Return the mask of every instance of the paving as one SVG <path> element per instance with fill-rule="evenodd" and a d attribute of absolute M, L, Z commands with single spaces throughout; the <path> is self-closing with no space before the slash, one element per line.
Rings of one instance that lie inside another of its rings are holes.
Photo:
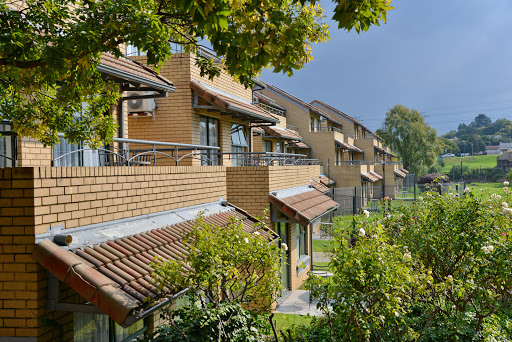
<path fill-rule="evenodd" d="M 274 313 L 290 314 L 305 315 L 319 316 L 323 315 L 316 309 L 317 302 L 309 302 L 309 291 L 303 290 L 293 290 L 295 291 L 290 291 L 290 293 L 277 307 Z"/>
<path fill-rule="evenodd" d="M 324 252 L 313 252 L 313 261 L 314 263 L 319 262 L 329 262 L 330 260 L 329 254 Z"/>

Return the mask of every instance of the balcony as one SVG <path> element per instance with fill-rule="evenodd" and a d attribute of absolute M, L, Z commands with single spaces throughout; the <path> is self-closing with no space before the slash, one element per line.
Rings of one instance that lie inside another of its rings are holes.
<path fill-rule="evenodd" d="M 180 166 L 180 161 L 189 165 L 193 164 L 190 160 L 196 160 L 196 165 L 254 166 L 312 165 L 318 165 L 322 164 L 316 159 L 309 159 L 307 155 L 302 154 L 267 152 L 220 152 L 220 147 L 210 146 L 174 143 L 132 139 L 113 138 L 118 147 L 108 147 L 96 149 L 91 149 L 87 147 L 77 148 L 65 153 L 54 151 L 52 157 L 52 166 L 150 166 L 165 165 Z M 136 146 L 135 150 L 130 147 Z"/>
<path fill-rule="evenodd" d="M 354 160 L 352 161 L 336 161 L 335 165 L 338 166 L 357 165 L 372 165 L 376 164 L 372 161 L 368 161 Z"/>
<path fill-rule="evenodd" d="M 327 127 L 319 127 L 321 128 L 314 130 L 317 132 L 337 132 L 344 135 L 348 136 L 347 134 L 343 133 L 344 132 L 340 129 L 335 127 L 329 126 Z"/>

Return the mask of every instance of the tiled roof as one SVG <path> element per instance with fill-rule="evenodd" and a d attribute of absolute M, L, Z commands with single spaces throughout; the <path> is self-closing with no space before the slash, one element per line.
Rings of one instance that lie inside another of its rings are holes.
<path fill-rule="evenodd" d="M 376 172 L 372 171 L 371 172 L 361 173 L 361 176 L 366 180 L 370 182 L 376 182 L 384 178 L 382 176 Z"/>
<path fill-rule="evenodd" d="M 335 139 L 335 143 L 337 148 L 341 148 L 347 150 L 360 153 L 363 153 L 363 150 L 362 150 L 356 146 L 342 141 L 337 139 Z"/>
<path fill-rule="evenodd" d="M 336 183 L 336 181 L 332 178 L 331 178 L 324 174 L 322 174 L 321 176 L 320 174 L 319 180 L 321 183 L 328 186 Z"/>
<path fill-rule="evenodd" d="M 305 143 L 301 141 L 292 141 L 287 145 L 290 147 L 305 149 L 311 149 L 311 146 L 310 146 Z"/>
<path fill-rule="evenodd" d="M 310 104 L 296 97 L 277 87 L 276 86 L 265 83 L 267 91 L 268 90 L 270 90 L 275 92 L 302 106 L 307 108 L 313 112 L 319 115 L 324 117 L 328 120 L 337 124 L 342 125 L 342 123 L 341 123 L 335 119 L 329 114 Z"/>
<path fill-rule="evenodd" d="M 353 117 L 333 107 L 322 101 L 314 99 L 311 103 L 312 106 L 315 102 L 326 108 L 332 112 L 338 115 L 355 123 L 362 127 L 367 131 L 377 138 L 377 139 L 382 140 L 378 135 L 370 130 L 365 126 Z"/>
<path fill-rule="evenodd" d="M 101 57 L 100 62 L 98 66 L 98 70 L 103 73 L 110 75 L 136 83 L 145 85 L 159 90 L 174 91 L 175 89 L 172 82 L 161 76 L 153 70 L 131 59 L 122 57 L 116 59 L 113 55 L 104 53 Z"/>
<path fill-rule="evenodd" d="M 302 137 L 298 134 L 293 131 L 289 130 L 288 129 L 276 126 L 262 126 L 263 130 L 268 134 L 272 136 L 274 136 L 278 138 L 290 140 L 302 141 Z"/>
<path fill-rule="evenodd" d="M 404 168 L 402 168 L 401 171 L 407 174 L 409 174 L 409 171 Z"/>
<path fill-rule="evenodd" d="M 397 177 L 404 178 L 406 177 L 406 173 L 405 173 L 401 170 L 394 170 L 394 173 Z"/>
<path fill-rule="evenodd" d="M 307 225 L 312 221 L 328 212 L 333 210 L 339 206 L 339 204 L 321 192 L 315 189 L 311 189 L 311 191 L 308 191 L 286 197 L 278 197 L 271 193 L 269 197 L 270 202 L 274 205 L 283 213 L 290 218 L 296 220 L 301 224 L 305 226 Z"/>
<path fill-rule="evenodd" d="M 135 322 L 137 317 L 150 308 L 152 302 L 146 299 L 154 299 L 156 303 L 164 297 L 166 289 L 159 291 L 153 284 L 151 263 L 158 257 L 168 260 L 179 260 L 185 258 L 188 253 L 188 248 L 183 239 L 184 234 L 192 231 L 195 226 L 195 220 L 191 220 L 140 233 L 71 250 L 67 250 L 48 240 L 40 241 L 35 247 L 33 254 L 34 259 L 61 281 L 69 285 L 86 300 L 93 303 L 120 325 L 127 326 Z M 277 237 L 274 233 L 266 228 L 255 227 L 256 220 L 240 209 L 231 210 L 204 217 L 206 223 L 221 227 L 226 226 L 232 217 L 241 218 L 244 231 L 251 233 L 258 230 L 261 236 L 266 238 L 270 241 Z"/>
<path fill-rule="evenodd" d="M 243 116 L 247 120 L 252 122 L 271 123 L 278 123 L 279 119 L 263 109 L 253 104 L 234 97 L 208 87 L 195 80 L 190 80 L 190 88 L 195 91 L 198 95 L 200 97 L 212 105 L 225 112 L 234 112 Z"/>
<path fill-rule="evenodd" d="M 330 191 L 330 190 L 328 187 L 321 183 L 314 180 L 311 180 L 310 183 L 311 186 L 315 189 L 325 194 L 326 193 Z"/>
<path fill-rule="evenodd" d="M 383 154 L 387 154 L 387 153 L 384 149 L 379 147 L 379 146 L 374 145 L 374 150 L 378 152 L 379 153 Z"/>

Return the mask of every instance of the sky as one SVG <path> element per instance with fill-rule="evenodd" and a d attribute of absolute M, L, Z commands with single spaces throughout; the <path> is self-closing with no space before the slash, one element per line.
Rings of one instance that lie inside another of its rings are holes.
<path fill-rule="evenodd" d="M 493 121 L 499 118 L 512 119 L 512 0 L 494 0 L 490 1 L 474 0 L 391 0 L 395 9 L 388 13 L 387 24 L 371 27 L 369 31 L 358 34 L 339 30 L 331 19 L 326 20 L 331 26 L 331 40 L 313 47 L 314 61 L 290 77 L 265 70 L 260 78 L 308 102 L 319 99 L 360 120 L 370 129 L 375 130 L 381 127 L 387 111 L 397 104 L 416 109 L 424 115 L 425 119 L 440 135 L 457 128 L 460 123 L 470 123 L 480 112 L 488 115 Z M 321 1 L 329 19 L 332 15 L 333 3 Z"/>

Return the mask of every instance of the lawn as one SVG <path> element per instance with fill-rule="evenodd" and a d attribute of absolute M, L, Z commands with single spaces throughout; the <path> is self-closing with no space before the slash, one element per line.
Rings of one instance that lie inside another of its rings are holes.
<path fill-rule="evenodd" d="M 497 166 L 497 155 L 481 155 L 483 156 L 478 156 L 462 157 L 462 165 L 467 166 L 471 169 L 488 168 L 493 168 Z M 453 165 L 460 167 L 460 157 L 453 157 L 449 158 L 444 158 L 444 166 L 442 169 L 442 173 L 448 174 L 451 170 Z"/>
<path fill-rule="evenodd" d="M 313 240 L 313 252 L 330 252 L 332 244 L 331 241 L 319 240 Z"/>
<path fill-rule="evenodd" d="M 472 191 L 475 196 L 483 199 L 490 198 L 490 197 L 493 193 L 497 193 L 500 194 L 501 188 L 502 190 L 504 186 L 503 183 L 481 183 L 476 182 L 468 184 L 467 183 L 467 187 Z"/>
<path fill-rule="evenodd" d="M 273 318 L 275 325 L 277 331 L 286 331 L 293 325 L 306 325 L 310 323 L 313 317 L 308 315 L 283 314 L 276 313 Z"/>

